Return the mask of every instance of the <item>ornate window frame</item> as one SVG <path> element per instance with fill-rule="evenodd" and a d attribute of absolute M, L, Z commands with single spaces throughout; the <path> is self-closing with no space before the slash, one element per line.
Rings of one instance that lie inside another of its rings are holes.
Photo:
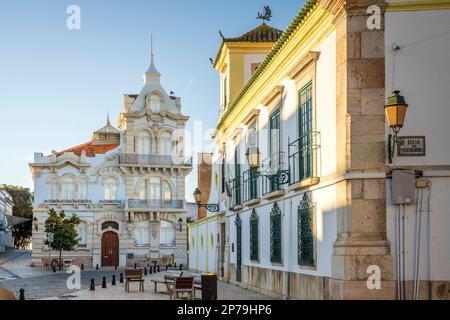
<path fill-rule="evenodd" d="M 282 213 L 279 207 L 277 202 L 275 201 L 270 213 L 270 261 L 273 263 L 283 263 L 283 247 L 282 242 L 283 238 L 282 233 L 283 230 L 282 225 Z"/>
<path fill-rule="evenodd" d="M 255 209 L 253 209 L 249 219 L 250 221 L 250 233 L 249 231 L 250 239 L 250 260 L 252 261 L 259 262 L 259 219 L 258 214 L 257 214 Z"/>
<path fill-rule="evenodd" d="M 307 269 L 316 269 L 317 254 L 316 249 L 316 205 L 311 201 L 311 197 L 305 192 L 297 208 L 297 260 L 299 267 Z"/>

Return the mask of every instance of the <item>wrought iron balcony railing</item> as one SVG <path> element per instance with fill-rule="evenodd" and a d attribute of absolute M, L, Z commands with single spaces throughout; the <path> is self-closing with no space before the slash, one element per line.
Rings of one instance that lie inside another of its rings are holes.
<path fill-rule="evenodd" d="M 183 209 L 184 205 L 184 200 L 176 200 L 172 199 L 168 200 L 160 199 L 148 199 L 144 200 L 138 199 L 129 199 L 128 202 L 128 207 L 132 209 Z"/>
<path fill-rule="evenodd" d="M 125 165 L 154 166 L 173 166 L 192 167 L 192 157 L 186 157 L 167 155 L 156 155 L 150 154 L 152 155 L 136 154 L 119 154 L 119 164 Z"/>
<path fill-rule="evenodd" d="M 259 198 L 259 179 L 258 179 L 260 176 L 257 171 L 253 169 L 249 169 L 243 173 L 243 202 Z"/>
<path fill-rule="evenodd" d="M 309 178 L 315 177 L 317 174 L 317 151 L 320 147 L 320 132 L 315 131 L 311 131 L 302 135 L 294 141 L 288 143 L 288 153 L 290 173 L 290 184 L 293 184 Z"/>
<path fill-rule="evenodd" d="M 262 166 L 262 170 L 263 174 L 262 179 L 262 193 L 265 194 L 276 191 L 281 190 L 283 184 L 288 182 L 289 177 L 288 174 L 288 170 L 284 170 L 284 152 L 280 151 L 271 155 L 263 161 Z"/>

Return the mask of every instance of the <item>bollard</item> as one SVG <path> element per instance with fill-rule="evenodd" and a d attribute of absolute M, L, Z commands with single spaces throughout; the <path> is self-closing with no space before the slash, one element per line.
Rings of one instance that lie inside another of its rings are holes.
<path fill-rule="evenodd" d="M 112 277 L 112 284 L 110 285 L 115 286 L 116 284 L 116 277 L 114 274 Z"/>
<path fill-rule="evenodd" d="M 160 272 L 160 266 L 158 264 L 157 268 L 157 272 Z"/>
<path fill-rule="evenodd" d="M 90 286 L 90 291 L 95 291 L 95 280 L 93 279 L 91 279 Z"/>
<path fill-rule="evenodd" d="M 84 270 L 84 264 L 81 264 L 81 270 Z"/>
<path fill-rule="evenodd" d="M 152 271 L 153 269 L 150 265 L 149 270 L 149 274 L 150 274 L 154 273 Z"/>
<path fill-rule="evenodd" d="M 120 273 L 120 278 L 119 282 L 122 283 L 124 282 L 123 277 L 123 273 Z"/>
<path fill-rule="evenodd" d="M 102 282 L 102 288 L 106 288 L 106 277 L 103 277 Z"/>
<path fill-rule="evenodd" d="M 144 270 L 144 275 L 148 275 L 147 267 L 145 267 Z"/>
<path fill-rule="evenodd" d="M 134 269 L 138 268 L 137 267 L 137 265 L 138 264 L 134 263 Z"/>
<path fill-rule="evenodd" d="M 96 264 L 96 270 L 100 269 L 99 268 L 99 266 L 100 265 Z"/>
<path fill-rule="evenodd" d="M 183 265 L 183 264 L 180 264 L 179 269 L 181 272 Z"/>
<path fill-rule="evenodd" d="M 25 297 L 24 290 L 22 287 L 19 291 L 19 300 L 25 300 Z"/>
<path fill-rule="evenodd" d="M 175 269 L 177 265 L 175 264 L 177 263 L 174 263 L 174 267 Z"/>

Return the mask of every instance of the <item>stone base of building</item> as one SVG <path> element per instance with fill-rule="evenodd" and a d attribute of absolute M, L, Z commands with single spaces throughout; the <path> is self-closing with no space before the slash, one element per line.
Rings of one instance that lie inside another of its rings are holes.
<path fill-rule="evenodd" d="M 366 281 L 355 281 L 343 280 L 329 279 L 329 299 L 334 300 L 396 300 L 396 281 L 381 281 L 381 289 L 369 289 Z"/>
<path fill-rule="evenodd" d="M 236 265 L 230 264 L 230 283 L 248 289 L 276 298 L 282 299 L 303 300 L 324 300 L 328 299 L 329 293 L 329 278 L 327 277 L 288 272 L 283 271 L 252 266 L 241 266 L 241 281 L 236 281 Z"/>

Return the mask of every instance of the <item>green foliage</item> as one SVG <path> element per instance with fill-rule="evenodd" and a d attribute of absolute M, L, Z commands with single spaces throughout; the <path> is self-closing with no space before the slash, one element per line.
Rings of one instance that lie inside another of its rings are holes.
<path fill-rule="evenodd" d="M 64 211 L 57 213 L 54 209 L 50 209 L 48 213 L 49 216 L 45 222 L 45 233 L 53 233 L 53 240 L 51 244 L 52 249 L 59 250 L 60 252 L 60 266 L 61 264 L 61 255 L 62 251 L 71 251 L 77 246 L 78 242 L 78 235 L 75 226 L 79 224 L 81 219 L 76 215 L 71 216 L 70 218 L 65 215 Z M 45 240 L 45 244 L 49 244 L 48 240 Z"/>
<path fill-rule="evenodd" d="M 13 208 L 13 216 L 15 216 L 29 219 L 31 220 L 16 225 L 11 228 L 14 239 L 14 246 L 17 248 L 24 248 L 28 246 L 31 242 L 32 230 L 33 206 L 33 195 L 28 188 L 24 188 L 19 186 L 6 185 L 4 184 L 0 186 L 0 190 L 1 189 L 5 190 L 12 195 L 14 205 Z"/>

